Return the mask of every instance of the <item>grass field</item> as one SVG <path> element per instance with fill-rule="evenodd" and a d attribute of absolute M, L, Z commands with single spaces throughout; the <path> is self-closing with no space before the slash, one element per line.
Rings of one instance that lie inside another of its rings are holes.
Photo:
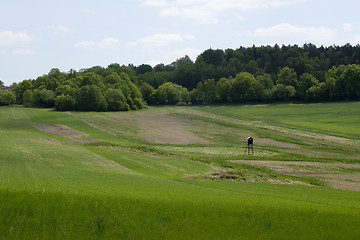
<path fill-rule="evenodd" d="M 267 124 L 298 129 L 315 132 L 356 139 L 360 140 L 360 129 L 359 125 L 360 113 L 360 102 L 347 102 L 345 103 L 326 103 L 304 104 L 294 104 L 242 105 L 222 106 L 200 107 L 194 107 L 194 109 L 229 117 L 252 121 L 260 121 Z"/>
<path fill-rule="evenodd" d="M 56 112 L 51 110 L 16 107 L 1 107 L 0 113 L 0 239 L 358 239 L 360 220 L 360 169 L 359 125 L 355 120 L 359 114 L 359 102 L 315 105 L 221 106 L 201 107 L 152 107 L 142 111 L 119 113 Z M 245 138 L 251 135 L 255 140 L 255 155 L 244 155 Z M 279 171 L 266 165 L 257 165 L 252 163 L 272 163 L 282 161 L 286 171 Z M 310 125 L 302 114 L 307 114 L 312 120 Z"/>

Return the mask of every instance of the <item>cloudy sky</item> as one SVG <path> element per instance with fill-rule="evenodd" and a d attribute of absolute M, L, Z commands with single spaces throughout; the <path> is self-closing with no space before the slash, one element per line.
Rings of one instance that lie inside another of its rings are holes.
<path fill-rule="evenodd" d="M 341 45 L 348 43 L 355 45 L 360 43 L 360 17 L 358 13 L 360 1 L 348 0 L 337 1 L 333 0 L 105 0 L 101 1 L 85 0 L 34 0 L 30 1 L 20 0 L 2 0 L 0 10 L 0 78 L 6 85 L 46 74 L 55 67 L 67 73 L 71 68 L 77 70 L 98 65 L 105 67 L 112 63 L 139 65 L 143 63 L 154 65 L 158 63 L 168 64 L 181 57 L 188 55 L 194 61 L 198 54 L 209 48 L 220 49 L 267 45 L 297 44 L 301 46 L 305 43 L 312 43 L 318 46 Z"/>

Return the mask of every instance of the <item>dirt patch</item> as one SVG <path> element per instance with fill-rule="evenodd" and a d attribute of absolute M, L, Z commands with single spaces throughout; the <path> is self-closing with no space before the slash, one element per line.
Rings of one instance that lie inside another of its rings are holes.
<path fill-rule="evenodd" d="M 212 164 L 209 165 L 215 170 L 205 174 L 197 175 L 191 175 L 187 177 L 199 179 L 203 179 L 218 180 L 216 179 L 226 180 L 239 181 L 238 176 L 234 174 L 233 173 L 234 170 L 230 168 L 226 168 L 215 166 Z"/>
<path fill-rule="evenodd" d="M 25 142 L 34 142 L 38 143 L 41 142 L 41 141 L 33 139 L 18 139 L 18 141 Z"/>
<path fill-rule="evenodd" d="M 305 177 L 313 177 L 318 178 L 325 181 L 334 188 L 356 191 L 360 191 L 360 163 L 351 164 L 345 163 L 333 163 L 313 162 L 291 161 L 270 161 L 248 160 L 234 160 L 229 162 L 246 164 L 260 166 L 264 166 L 274 170 L 282 174 L 294 176 Z"/>
<path fill-rule="evenodd" d="M 40 131 L 44 132 L 58 135 L 70 138 L 75 141 L 81 143 L 90 143 L 99 141 L 95 139 L 87 139 L 82 137 L 88 136 L 88 134 L 77 131 L 71 128 L 64 125 L 56 124 L 48 124 L 32 123 L 32 125 Z"/>
<path fill-rule="evenodd" d="M 47 124 L 33 123 L 32 125 L 39 130 L 44 132 L 54 134 L 63 136 L 68 137 L 74 138 L 77 137 L 85 136 L 89 135 L 75 130 L 71 128 L 64 125 L 56 124 Z"/>
<path fill-rule="evenodd" d="M 204 174 L 206 175 L 201 175 L 191 176 L 189 177 L 193 177 L 202 179 L 206 179 L 217 180 L 217 179 L 222 180 L 234 181 L 247 182 L 264 182 L 274 184 L 292 184 L 307 185 L 311 185 L 300 181 L 296 181 L 287 179 L 283 180 L 275 179 L 248 179 L 235 173 L 233 168 L 225 168 L 212 165 L 210 165 L 215 171 Z"/>
<path fill-rule="evenodd" d="M 301 146 L 296 144 L 284 142 L 278 141 L 272 139 L 266 138 L 258 138 L 257 140 L 256 138 L 256 143 L 263 146 L 274 146 L 284 148 L 296 149 L 300 149 L 301 147 Z"/>
<path fill-rule="evenodd" d="M 209 142 L 197 136 L 189 130 L 190 124 L 185 116 L 171 116 L 166 114 L 166 112 L 157 112 L 155 113 L 143 113 L 136 116 L 138 122 L 141 129 L 140 135 L 149 142 L 163 144 L 209 144 Z"/>

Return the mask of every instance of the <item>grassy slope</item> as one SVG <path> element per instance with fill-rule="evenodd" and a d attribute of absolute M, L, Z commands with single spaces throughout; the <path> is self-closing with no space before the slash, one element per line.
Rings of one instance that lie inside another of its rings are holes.
<path fill-rule="evenodd" d="M 193 107 L 193 109 L 230 117 L 252 121 L 260 121 L 268 124 L 299 129 L 349 138 L 360 139 L 360 130 L 359 126 L 360 112 L 360 102 L 350 102 L 348 103 L 327 103 L 305 104 L 250 105 L 237 105 L 202 107 Z"/>
<path fill-rule="evenodd" d="M 100 139 L 125 147 L 137 145 L 121 137 L 112 135 L 88 125 L 73 116 L 90 118 L 99 114 L 78 113 L 73 115 L 45 110 L 16 108 L 0 108 L 0 238 L 76 238 L 80 236 L 85 239 L 91 238 L 168 239 L 337 239 L 355 239 L 359 236 L 360 193 L 335 190 L 329 188 L 298 186 L 199 180 L 183 177 L 195 174 L 202 174 L 211 170 L 210 166 L 177 155 L 165 157 L 132 150 L 131 148 L 105 148 L 88 145 L 84 145 L 67 138 L 38 131 L 28 122 L 63 124 L 82 132 L 89 134 L 88 138 Z M 158 146 L 161 151 L 167 151 L 165 146 Z"/>

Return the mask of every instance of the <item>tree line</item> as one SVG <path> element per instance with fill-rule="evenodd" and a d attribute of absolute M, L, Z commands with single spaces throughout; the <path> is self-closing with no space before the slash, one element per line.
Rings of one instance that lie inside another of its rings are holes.
<path fill-rule="evenodd" d="M 200 54 L 194 62 L 186 56 L 168 65 L 160 64 L 154 67 L 144 64 L 135 68 L 140 83 L 146 86 L 146 94 L 143 94 L 146 101 L 152 104 L 161 104 L 165 102 L 170 104 L 188 102 L 199 104 L 200 103 L 258 102 L 291 101 L 303 101 L 307 102 L 322 101 L 360 100 L 360 45 L 352 46 L 348 44 L 341 46 L 317 47 L 312 44 L 304 44 L 301 48 L 297 45 L 281 46 L 266 46 L 219 50 L 209 49 Z M 164 99 L 166 95 L 165 91 L 170 96 L 168 100 Z M 176 88 L 179 92 L 175 95 L 174 93 Z M 174 95 L 178 97 L 174 102 Z M 169 81 L 173 84 L 171 88 Z"/>
<path fill-rule="evenodd" d="M 78 71 L 71 70 L 65 74 L 55 67 L 49 73 L 32 80 L 25 80 L 11 86 L 10 90 L 0 91 L 0 106 L 15 103 L 36 107 L 54 107 L 58 110 L 65 111 L 71 110 L 82 111 L 123 111 L 141 109 L 148 104 L 152 105 L 171 104 L 197 104 L 293 101 L 312 102 L 325 101 L 360 100 L 360 45 L 352 46 L 348 44 L 341 46 L 317 47 L 312 44 L 305 44 L 301 47 L 296 45 L 282 46 L 267 46 L 220 50 L 209 49 L 200 54 L 194 62 L 187 56 L 179 59 L 168 65 L 160 64 L 153 67 L 147 64 L 122 66 L 118 64 L 110 64 L 107 68 L 96 66 Z"/>
<path fill-rule="evenodd" d="M 137 86 L 137 77 L 135 72 L 132 68 L 125 66 L 121 66 L 118 64 L 111 64 L 106 68 L 97 66 L 87 69 L 83 69 L 79 71 L 71 70 L 67 73 L 60 72 L 57 68 L 52 69 L 49 73 L 32 80 L 25 80 L 17 84 L 16 83 L 11 86 L 13 92 L 17 103 L 27 106 L 38 107 L 54 107 L 58 110 L 63 111 L 69 111 L 73 110 L 80 111 L 124 111 L 141 109 L 146 105 Z"/>

